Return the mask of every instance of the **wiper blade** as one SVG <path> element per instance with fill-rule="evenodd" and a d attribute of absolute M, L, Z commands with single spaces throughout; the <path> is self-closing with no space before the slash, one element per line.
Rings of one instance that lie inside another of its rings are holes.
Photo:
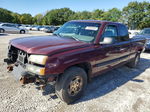
<path fill-rule="evenodd" d="M 74 40 L 79 41 L 81 41 L 79 39 L 72 36 L 71 36 Z"/>
<path fill-rule="evenodd" d="M 62 37 L 70 37 L 77 41 L 81 41 L 80 40 L 72 36 L 67 36 L 69 35 L 65 36 Z"/>
<path fill-rule="evenodd" d="M 72 38 L 77 41 L 81 41 L 80 40 L 72 36 L 64 35 L 59 34 L 61 33 L 56 33 L 52 34 L 60 37 L 68 37 Z"/>

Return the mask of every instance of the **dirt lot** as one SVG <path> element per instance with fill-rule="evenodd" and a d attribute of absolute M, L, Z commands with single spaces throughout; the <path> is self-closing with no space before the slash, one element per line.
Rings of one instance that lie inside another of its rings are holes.
<path fill-rule="evenodd" d="M 0 35 L 0 93 L 0 112 L 17 112 L 15 111 L 22 112 L 63 112 L 150 112 L 150 53 L 143 53 L 141 56 L 141 61 L 139 65 L 136 69 L 132 69 L 125 66 L 119 68 L 107 73 L 100 76 L 92 80 L 93 81 L 89 84 L 84 96 L 79 100 L 72 105 L 67 105 L 61 101 L 55 96 L 51 87 L 47 87 L 46 92 L 39 90 L 32 84 L 27 85 L 23 86 L 18 82 L 15 81 L 11 75 L 6 72 L 6 66 L 3 61 L 7 54 L 7 47 L 9 40 L 15 38 L 28 36 L 45 35 L 50 35 L 45 33 L 32 32 L 28 34 L 18 34 Z"/>

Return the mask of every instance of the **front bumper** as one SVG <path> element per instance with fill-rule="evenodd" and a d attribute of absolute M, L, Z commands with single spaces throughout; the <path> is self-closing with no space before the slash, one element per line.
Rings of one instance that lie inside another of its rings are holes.
<path fill-rule="evenodd" d="M 9 73 L 10 71 L 14 77 L 17 81 L 21 81 L 23 84 L 32 83 L 36 83 L 36 82 L 44 84 L 51 82 L 53 82 L 50 84 L 53 84 L 55 82 L 58 75 L 56 74 L 55 74 L 39 75 L 34 73 L 27 70 L 26 67 L 18 63 L 10 63 L 12 62 L 8 59 L 4 59 L 4 62 L 6 62 L 8 66 L 7 68 Z"/>

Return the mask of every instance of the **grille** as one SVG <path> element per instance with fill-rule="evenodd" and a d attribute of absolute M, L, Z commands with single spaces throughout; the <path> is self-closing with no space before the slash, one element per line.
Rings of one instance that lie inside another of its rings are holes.
<path fill-rule="evenodd" d="M 24 62 L 24 58 L 21 56 L 18 57 L 18 58 L 20 62 Z"/>
<path fill-rule="evenodd" d="M 20 63 L 24 64 L 27 63 L 27 53 L 21 50 L 18 50 L 18 59 L 17 59 Z"/>
<path fill-rule="evenodd" d="M 27 60 L 28 54 L 22 50 L 19 49 L 11 45 L 11 47 L 9 47 L 8 57 L 14 62 L 18 62 L 22 64 L 23 65 L 27 63 L 29 61 Z"/>

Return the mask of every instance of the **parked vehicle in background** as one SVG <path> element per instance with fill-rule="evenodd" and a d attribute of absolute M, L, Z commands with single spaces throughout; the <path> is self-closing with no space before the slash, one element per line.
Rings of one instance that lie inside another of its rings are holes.
<path fill-rule="evenodd" d="M 44 31 L 49 28 L 51 27 L 49 26 L 44 26 L 40 28 L 40 31 Z"/>
<path fill-rule="evenodd" d="M 35 26 L 31 28 L 31 30 L 36 31 L 40 31 L 40 28 L 42 28 L 42 26 Z"/>
<path fill-rule="evenodd" d="M 55 31 L 55 27 L 53 26 L 49 26 L 51 27 L 47 27 L 44 31 L 44 32 L 49 33 L 53 33 Z"/>
<path fill-rule="evenodd" d="M 147 40 L 145 48 L 145 50 L 150 50 L 150 28 L 145 28 L 142 30 L 140 31 L 142 32 L 136 33 L 137 34 L 133 37 L 136 38 L 146 38 Z"/>
<path fill-rule="evenodd" d="M 132 38 L 138 33 L 141 31 L 139 30 L 128 30 L 129 32 L 129 37 Z"/>
<path fill-rule="evenodd" d="M 126 64 L 130 67 L 136 67 L 140 60 L 140 55 L 144 48 L 146 40 L 143 38 L 134 38 L 130 39 L 126 26 L 120 23 L 110 22 L 105 21 L 87 20 L 78 20 L 74 21 L 70 21 L 65 24 L 55 32 L 54 31 L 53 36 L 43 36 L 24 38 L 11 40 L 9 43 L 8 52 L 8 58 L 4 60 L 8 65 L 8 71 L 12 71 L 12 75 L 25 84 L 30 83 L 37 83 L 43 87 L 47 84 L 51 83 L 54 84 L 56 93 L 58 97 L 68 104 L 69 104 L 80 98 L 83 94 L 88 82 L 94 77 L 101 74 L 111 70 L 122 65 Z"/>
<path fill-rule="evenodd" d="M 25 25 L 20 28 L 26 28 L 24 29 L 31 30 L 32 28 L 32 26 L 30 25 Z"/>
<path fill-rule="evenodd" d="M 62 26 L 55 26 L 54 30 L 56 31 L 57 30 Z"/>
<path fill-rule="evenodd" d="M 1 23 L 0 26 L 1 30 L 0 31 L 2 33 L 6 33 L 4 32 L 9 33 L 18 33 L 23 34 L 29 32 L 24 28 L 20 28 L 15 25 L 16 24 L 6 23 Z"/>

